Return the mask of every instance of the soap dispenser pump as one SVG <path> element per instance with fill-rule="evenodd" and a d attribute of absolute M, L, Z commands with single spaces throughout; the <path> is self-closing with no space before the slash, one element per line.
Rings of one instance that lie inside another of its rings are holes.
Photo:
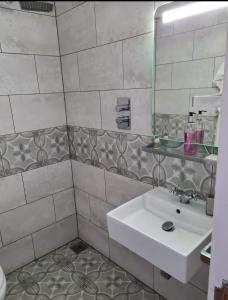
<path fill-rule="evenodd" d="M 196 143 L 201 144 L 203 144 L 204 140 L 204 132 L 205 128 L 204 127 L 204 123 L 202 119 L 202 113 L 207 111 L 203 110 L 199 110 L 198 113 L 197 117 L 196 132 Z"/>
<path fill-rule="evenodd" d="M 196 124 L 194 121 L 194 112 L 189 112 L 188 121 L 185 128 L 184 133 L 184 154 L 187 155 L 193 155 L 197 152 L 196 141 Z"/>

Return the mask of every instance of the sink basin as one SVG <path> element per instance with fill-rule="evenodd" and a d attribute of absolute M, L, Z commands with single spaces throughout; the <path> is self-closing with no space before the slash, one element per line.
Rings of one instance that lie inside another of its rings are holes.
<path fill-rule="evenodd" d="M 211 240 L 212 226 L 212 218 L 205 215 L 205 204 L 202 200 L 193 201 L 189 204 L 181 204 L 176 196 L 170 194 L 168 190 L 160 187 L 148 192 L 111 211 L 107 215 L 108 230 L 111 238 L 118 242 L 183 283 L 187 283 L 201 266 L 200 255 L 201 249 Z M 170 231 L 166 231 L 161 227 L 166 221 L 171 221 L 174 225 L 174 230 Z"/>

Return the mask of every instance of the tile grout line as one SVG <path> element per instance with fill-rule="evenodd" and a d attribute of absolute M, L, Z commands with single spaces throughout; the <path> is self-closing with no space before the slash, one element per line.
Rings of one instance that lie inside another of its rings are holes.
<path fill-rule="evenodd" d="M 96 15 L 96 1 L 93 1 L 93 5 L 94 17 L 95 28 L 96 42 L 96 47 L 98 44 L 98 34 L 97 30 Z"/>
<path fill-rule="evenodd" d="M 8 97 L 10 106 L 11 116 L 13 124 L 14 132 L 15 134 L 16 132 L 15 121 L 14 120 L 12 106 L 11 100 L 9 94 Z"/>
<path fill-rule="evenodd" d="M 122 57 L 121 63 L 122 61 L 122 79 L 123 83 L 122 81 L 123 89 L 125 88 L 125 81 L 124 80 L 125 76 L 124 61 L 124 42 L 123 40 L 121 44 L 122 48 L 122 53 L 121 51 L 122 56 L 121 59 Z"/>
<path fill-rule="evenodd" d="M 87 2 L 88 1 L 83 1 L 83 3 L 81 3 L 69 9 L 68 9 L 65 11 L 57 15 L 56 13 L 56 16 L 57 18 L 67 13 L 68 12 L 70 12 L 71 10 L 75 10 L 74 9 L 79 7 L 80 6 L 81 6 Z"/>
<path fill-rule="evenodd" d="M 34 61 L 36 73 L 37 84 L 39 95 L 40 93 L 40 87 L 38 75 L 37 64 L 36 59 L 34 54 Z"/>
<path fill-rule="evenodd" d="M 56 17 L 55 18 L 57 34 L 58 44 L 59 53 L 60 61 L 61 76 L 63 89 L 64 106 L 65 110 L 66 126 L 67 133 L 68 147 L 69 158 L 70 162 L 71 176 L 71 178 L 73 186 L 73 190 L 75 207 L 75 214 L 77 215 L 76 197 L 74 185 L 73 169 L 72 162 L 70 158 L 71 157 L 70 152 L 70 138 L 68 124 L 67 106 L 66 99 L 65 88 L 63 76 L 62 58 L 60 46 L 60 42 L 58 26 L 56 9 L 56 5 L 55 8 L 55 13 Z M 78 219 L 76 217 L 77 228 L 77 232 L 78 230 Z"/>
<path fill-rule="evenodd" d="M 24 181 L 24 179 L 22 173 L 18 173 L 21 174 L 22 183 L 23 187 L 24 193 L 26 204 L 28 204 L 26 192 Z M 22 204 L 22 206 L 23 206 L 23 205 Z"/>
<path fill-rule="evenodd" d="M 79 87 L 79 92 L 81 92 L 81 88 L 80 77 L 79 62 L 78 54 L 76 54 L 77 66 L 78 79 Z"/>

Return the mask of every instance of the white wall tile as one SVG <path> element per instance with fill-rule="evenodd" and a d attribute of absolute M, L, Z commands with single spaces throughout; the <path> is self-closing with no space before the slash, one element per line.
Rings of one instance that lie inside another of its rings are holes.
<path fill-rule="evenodd" d="M 53 250 L 71 241 L 77 237 L 78 236 L 77 229 L 76 215 L 73 215 L 63 220 L 43 229 L 33 234 L 33 239 L 35 254 L 36 258 L 40 257 Z"/>
<path fill-rule="evenodd" d="M 53 195 L 55 209 L 56 219 L 58 221 L 71 215 L 74 213 L 75 213 L 75 207 L 74 192 L 73 188 L 71 188 L 57 193 Z"/>
<path fill-rule="evenodd" d="M 72 177 L 71 173 L 70 160 L 36 169 L 22 173 L 23 178 L 25 187 L 26 196 L 27 202 L 31 202 L 38 199 L 69 188 L 72 187 Z"/>
<path fill-rule="evenodd" d="M 38 92 L 38 86 L 36 74 L 35 63 L 33 56 L 20 55 L 14 54 L 5 54 L 1 53 L 0 56 L 0 95 L 21 94 L 25 94 L 34 93 Z M 1 31 L 2 33 L 2 28 Z"/>
<path fill-rule="evenodd" d="M 19 1 L 1 1 L 0 3 L 0 7 L 12 9 L 24 11 L 27 13 L 30 13 L 30 12 L 27 11 L 29 10 L 25 10 L 21 9 Z M 48 12 L 36 11 L 37 14 L 49 15 L 50 16 L 55 16 L 55 11 L 54 9 L 50 12 Z M 54 3 L 54 1 L 47 1 L 50 3 Z M 34 13 L 32 12 L 31 12 L 32 15 Z"/>
<path fill-rule="evenodd" d="M 188 32 L 190 33 L 179 34 L 174 36 L 170 36 L 157 39 L 156 50 L 156 64 L 164 64 L 174 62 L 190 60 L 192 59 L 193 51 L 193 32 Z"/>
<path fill-rule="evenodd" d="M 89 222 L 85 219 L 82 217 L 78 215 L 78 223 L 79 237 L 83 240 L 108 257 L 109 255 L 109 248 L 108 233 L 104 230 Z"/>
<path fill-rule="evenodd" d="M 100 100 L 99 92 L 76 92 L 72 93 L 65 93 L 67 112 L 68 124 L 71 125 L 84 127 L 95 128 L 101 128 Z"/>
<path fill-rule="evenodd" d="M 22 266 L 23 266 L 33 260 L 34 260 L 34 253 L 32 240 L 31 236 L 28 236 L 0 249 L 0 264 L 2 267 L 5 274 L 9 273 Z"/>
<path fill-rule="evenodd" d="M 91 49 L 78 53 L 79 73 L 80 82 L 80 86 L 81 90 L 101 90 L 121 88 L 123 87 L 123 78 L 122 55 L 122 42 L 115 43 Z"/>
<path fill-rule="evenodd" d="M 96 38 L 95 21 L 94 8 L 94 4 L 92 1 L 83 4 L 76 8 L 69 11 L 62 15 L 57 18 L 58 22 L 59 33 L 60 47 L 61 54 L 66 54 L 74 52 L 92 47 L 96 45 Z"/>
<path fill-rule="evenodd" d="M 74 186 L 91 195 L 103 200 L 106 200 L 105 189 L 104 170 L 88 165 L 76 161 L 72 161 L 73 174 L 74 180 Z"/>
<path fill-rule="evenodd" d="M 185 62 L 184 62 L 173 64 L 172 75 L 172 87 L 175 89 L 193 88 L 212 87 L 213 76 L 214 66 L 214 60 L 212 59 L 203 59 L 201 60 Z"/>
<path fill-rule="evenodd" d="M 124 88 L 137 88 L 152 87 L 152 77 L 153 55 L 153 33 L 150 34 L 148 34 L 123 41 L 123 53 L 124 75 Z"/>
<path fill-rule="evenodd" d="M 158 90 L 167 89 L 171 89 L 172 81 L 172 65 L 170 64 L 166 64 L 168 65 L 160 65 L 156 66 L 156 74 L 155 89 Z"/>
<path fill-rule="evenodd" d="M 56 12 L 57 16 L 77 6 L 85 2 L 86 1 L 57 1 L 55 2 L 56 8 Z"/>
<path fill-rule="evenodd" d="M 173 278 L 169 280 L 168 280 L 164 278 L 160 275 L 160 270 L 155 267 L 154 280 L 154 289 L 163 296 L 169 299 L 170 300 L 206 300 L 208 295 L 197 288 L 189 284 L 184 284 L 177 280 Z"/>
<path fill-rule="evenodd" d="M 152 288 L 154 288 L 153 283 L 154 285 L 154 268 L 152 264 L 145 260 L 143 258 L 132 252 L 118 243 L 111 239 L 109 239 L 110 255 L 110 259 L 112 260 L 136 277 L 143 282 Z"/>
<path fill-rule="evenodd" d="M 64 90 L 65 92 L 70 91 L 75 91 L 79 90 L 79 76 L 78 71 L 77 54 L 73 53 L 74 54 L 71 54 L 64 56 L 61 57 L 62 69 L 64 85 Z"/>
<path fill-rule="evenodd" d="M 76 188 L 75 191 L 76 205 L 77 209 L 77 213 L 87 219 L 90 220 L 90 199 L 92 196 Z"/>
<path fill-rule="evenodd" d="M 129 97 L 131 102 L 131 130 L 127 131 L 129 133 L 136 133 L 144 135 L 151 135 L 152 131 L 152 111 L 153 93 L 151 89 L 133 89 L 131 90 L 125 90 L 105 91 L 100 93 L 101 97 L 102 129 L 117 131 L 122 131 L 126 132 L 125 130 L 121 130 L 117 128 L 116 119 L 116 112 L 115 107 L 117 103 L 117 97 Z"/>
<path fill-rule="evenodd" d="M 0 213 L 4 212 L 22 205 L 26 203 L 24 192 L 23 184 L 21 174 L 17 174 L 11 176 L 5 177 L 0 179 L 0 193 L 1 197 L 0 202 Z"/>
<path fill-rule="evenodd" d="M 17 209 L 4 213 L 0 215 L 0 224 L 2 239 L 4 245 L 8 244 L 25 236 L 40 229 L 45 227 L 55 222 L 55 218 L 53 201 L 52 197 L 47 197 L 33 203 L 19 207 Z"/>
<path fill-rule="evenodd" d="M 55 55 L 59 55 L 57 34 L 55 18 L 50 17 L 39 14 L 31 14 L 18 11 L 14 10 L 0 9 L 0 37 L 1 45 L 3 52 L 17 53 L 32 54 Z"/>
<path fill-rule="evenodd" d="M 215 57 L 215 63 L 214 72 L 214 76 L 215 76 L 221 66 L 225 61 L 225 56 L 220 56 L 222 57 Z"/>
<path fill-rule="evenodd" d="M 0 133 L 1 135 L 13 133 L 14 132 L 14 128 L 13 123 L 11 111 L 9 99 L 9 97 L 5 96 L 0 96 Z"/>
<path fill-rule="evenodd" d="M 130 200 L 152 189 L 152 186 L 141 182 L 130 179 L 126 177 L 109 172 L 105 171 L 106 190 L 107 200 L 111 205 L 117 206 L 121 205 Z"/>
<path fill-rule="evenodd" d="M 106 214 L 114 208 L 113 206 L 108 203 L 105 202 L 94 197 L 90 197 L 90 204 L 91 218 L 91 222 L 100 227 L 106 230 L 107 230 L 107 227 Z"/>
<path fill-rule="evenodd" d="M 218 12 L 217 10 L 213 10 L 215 11 L 205 12 L 203 14 L 187 17 L 189 18 L 184 18 L 180 20 L 174 22 L 174 33 L 179 33 L 196 30 L 199 29 L 203 29 L 201 28 L 212 26 L 217 24 L 218 18 Z"/>
<path fill-rule="evenodd" d="M 38 76 L 39 88 L 41 93 L 56 92 L 63 92 L 62 79 L 60 64 L 60 60 L 59 57 L 43 56 L 35 56 L 37 71 Z"/>
<path fill-rule="evenodd" d="M 185 89 L 186 90 L 166 90 L 156 91 L 155 96 L 155 112 L 159 114 L 184 114 L 188 113 L 189 109 L 189 94 L 190 94 L 189 90 Z"/>
<path fill-rule="evenodd" d="M 109 1 L 103 2 L 95 1 L 96 21 L 96 25 L 98 37 L 98 44 L 102 44 L 115 41 L 126 38 L 153 31 L 153 23 L 154 1 L 145 2 L 147 1 Z"/>
<path fill-rule="evenodd" d="M 226 41 L 227 33 L 227 24 L 221 24 L 223 25 L 219 25 L 200 30 L 196 31 L 195 35 L 194 44 L 194 57 L 195 59 L 212 57 L 217 56 L 221 56 L 225 54 Z"/>
<path fill-rule="evenodd" d="M 63 94 L 59 93 L 60 94 L 49 94 L 23 95 L 11 96 L 11 100 L 13 115 L 15 126 L 16 132 L 35 130 L 45 128 L 59 126 L 66 124 L 65 110 L 64 105 L 64 101 Z"/>

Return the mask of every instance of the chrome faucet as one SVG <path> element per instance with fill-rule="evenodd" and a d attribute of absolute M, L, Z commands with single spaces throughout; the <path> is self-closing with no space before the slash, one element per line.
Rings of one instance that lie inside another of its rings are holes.
<path fill-rule="evenodd" d="M 174 187 L 174 188 L 170 190 L 170 193 L 177 196 L 179 199 L 181 203 L 186 204 L 190 204 L 191 200 L 195 200 L 199 199 L 203 200 L 204 199 L 202 195 L 198 192 L 193 190 L 189 190 L 185 191 L 176 187 Z"/>

